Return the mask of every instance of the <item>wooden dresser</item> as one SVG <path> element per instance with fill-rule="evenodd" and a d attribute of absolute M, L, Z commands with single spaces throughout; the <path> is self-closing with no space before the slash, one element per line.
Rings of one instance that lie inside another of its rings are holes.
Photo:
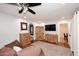
<path fill-rule="evenodd" d="M 44 27 L 42 26 L 37 26 L 36 29 L 36 40 L 44 40 L 45 39 L 44 32 Z"/>
<path fill-rule="evenodd" d="M 28 33 L 20 33 L 20 42 L 22 46 L 22 47 L 26 47 L 27 45 L 31 43 L 32 39 L 30 34 Z"/>
<path fill-rule="evenodd" d="M 58 35 L 56 34 L 45 34 L 45 40 L 52 43 L 58 43 Z"/>

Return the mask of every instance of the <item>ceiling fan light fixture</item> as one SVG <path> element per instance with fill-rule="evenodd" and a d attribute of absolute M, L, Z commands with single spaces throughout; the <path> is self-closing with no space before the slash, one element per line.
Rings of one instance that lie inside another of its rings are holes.
<path fill-rule="evenodd" d="M 65 5 L 67 3 L 61 3 L 61 5 Z"/>
<path fill-rule="evenodd" d="M 27 7 L 24 7 L 23 13 L 25 13 L 29 10 L 28 9 Z"/>
<path fill-rule="evenodd" d="M 61 17 L 61 19 L 65 19 L 65 17 Z"/>
<path fill-rule="evenodd" d="M 24 16 L 24 19 L 26 19 L 26 16 Z"/>
<path fill-rule="evenodd" d="M 19 6 L 18 9 L 19 10 L 21 10 L 23 8 Z"/>
<path fill-rule="evenodd" d="M 18 11 L 19 9 L 18 13 L 20 14 L 24 13 L 22 14 L 26 14 L 27 12 L 28 11 L 33 14 L 35 14 L 37 13 L 28 7 L 32 7 L 41 5 L 41 3 L 18 3 L 17 5 L 18 7 Z"/>

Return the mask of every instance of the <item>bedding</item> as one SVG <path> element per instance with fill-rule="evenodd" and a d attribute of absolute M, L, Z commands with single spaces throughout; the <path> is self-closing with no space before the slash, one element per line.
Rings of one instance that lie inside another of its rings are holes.
<path fill-rule="evenodd" d="M 39 56 L 41 53 L 41 48 L 39 46 L 33 45 L 31 46 L 30 46 L 26 48 L 25 48 L 17 53 L 18 56 Z"/>
<path fill-rule="evenodd" d="M 17 52 L 21 50 L 21 46 L 20 43 L 16 40 L 6 45 L 1 49 L 0 50 L 0 56 L 13 56 L 17 55 Z"/>
<path fill-rule="evenodd" d="M 39 46 L 42 50 L 45 56 L 72 56 L 73 55 L 70 49 L 68 48 L 63 47 L 53 44 L 48 43 L 46 42 L 38 41 L 33 43 L 30 45 L 35 45 Z"/>
<path fill-rule="evenodd" d="M 10 46 L 4 47 L 1 49 L 0 50 L 0 56 L 17 56 L 15 55 L 20 56 L 45 56 L 43 55 L 48 56 L 72 56 L 72 53 L 70 49 L 68 48 L 62 47 L 55 44 L 51 44 L 46 42 L 38 41 L 37 41 L 33 43 L 27 47 L 23 48 L 23 49 L 17 46 L 14 46 L 14 45 L 11 47 L 12 46 L 8 47 Z M 12 47 L 13 47 L 13 48 L 12 49 Z"/>
<path fill-rule="evenodd" d="M 17 46 L 21 47 L 20 43 L 16 40 L 4 46 L 6 47 L 13 48 L 13 46 Z"/>
<path fill-rule="evenodd" d="M 16 51 L 11 48 L 7 47 L 2 47 L 4 48 L 0 49 L 0 56 L 16 56 L 17 55 Z"/>

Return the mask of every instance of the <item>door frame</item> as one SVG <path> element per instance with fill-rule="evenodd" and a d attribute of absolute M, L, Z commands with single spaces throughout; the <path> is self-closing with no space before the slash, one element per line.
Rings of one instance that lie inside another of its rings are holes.
<path fill-rule="evenodd" d="M 59 28 L 58 33 L 58 42 L 60 42 L 60 24 L 68 23 L 66 24 L 68 24 L 68 32 L 70 36 L 70 29 L 71 22 L 69 21 L 60 21 L 58 24 L 58 30 Z M 69 40 L 72 40 L 70 39 L 72 38 L 68 37 L 68 43 L 70 46 L 70 41 Z"/>

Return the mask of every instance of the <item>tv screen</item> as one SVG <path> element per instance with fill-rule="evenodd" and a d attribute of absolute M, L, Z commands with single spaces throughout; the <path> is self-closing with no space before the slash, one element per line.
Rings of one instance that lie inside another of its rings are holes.
<path fill-rule="evenodd" d="M 49 25 L 45 25 L 45 31 L 56 31 L 56 25 L 55 24 L 51 24 Z"/>

